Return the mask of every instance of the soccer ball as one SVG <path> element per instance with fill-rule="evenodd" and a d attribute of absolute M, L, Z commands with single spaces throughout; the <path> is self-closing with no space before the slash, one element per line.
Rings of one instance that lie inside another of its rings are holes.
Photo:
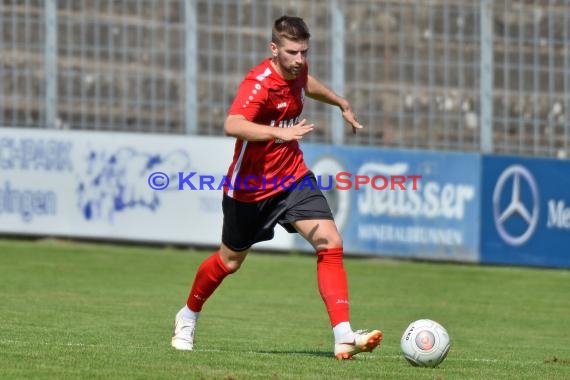
<path fill-rule="evenodd" d="M 413 366 L 435 367 L 441 363 L 447 355 L 451 346 L 450 338 L 446 329 L 438 323 L 429 319 L 421 319 L 413 322 L 407 327 L 402 336 L 401 341 L 401 349 L 406 360 Z"/>

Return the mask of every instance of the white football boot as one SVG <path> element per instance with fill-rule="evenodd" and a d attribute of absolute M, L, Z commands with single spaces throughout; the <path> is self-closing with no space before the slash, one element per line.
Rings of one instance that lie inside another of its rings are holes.
<path fill-rule="evenodd" d="M 193 350 L 194 338 L 197 320 L 198 319 L 183 317 L 182 314 L 182 310 L 177 313 L 175 319 L 174 326 L 174 330 L 171 342 L 172 347 L 178 350 Z"/>
<path fill-rule="evenodd" d="M 383 336 L 382 332 L 378 330 L 369 331 L 365 330 L 359 330 L 353 333 L 353 337 L 351 341 L 339 343 L 335 343 L 334 350 L 335 357 L 339 360 L 351 359 L 356 354 L 360 352 L 372 352 L 380 343 Z"/>

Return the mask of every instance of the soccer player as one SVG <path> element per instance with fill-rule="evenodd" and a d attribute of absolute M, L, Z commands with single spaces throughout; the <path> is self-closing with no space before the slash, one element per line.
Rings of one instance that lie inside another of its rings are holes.
<path fill-rule="evenodd" d="M 205 260 L 197 270 L 186 304 L 177 314 L 171 343 L 174 348 L 181 350 L 193 350 L 197 321 L 203 306 L 226 276 L 237 271 L 247 256 L 248 251 L 253 244 L 273 238 L 275 225 L 279 224 L 291 233 L 299 233 L 315 248 L 317 259 L 317 280 L 319 291 L 327 310 L 334 336 L 334 354 L 339 360 L 348 359 L 362 351 L 371 351 L 380 344 L 382 331 L 353 331 L 350 323 L 347 279 L 343 264 L 343 243 L 327 201 L 318 186 L 314 175 L 305 164 L 298 142 L 314 129 L 314 124 L 300 118 L 306 96 L 339 107 L 344 118 L 354 130 L 363 128 L 358 121 L 348 101 L 335 93 L 309 74 L 307 61 L 310 33 L 304 21 L 297 17 L 283 16 L 274 21 L 270 46 L 272 55 L 250 71 L 241 83 L 224 124 L 225 134 L 236 137 L 233 160 L 229 167 L 222 203 L 223 215 L 222 243 L 218 251 Z"/>

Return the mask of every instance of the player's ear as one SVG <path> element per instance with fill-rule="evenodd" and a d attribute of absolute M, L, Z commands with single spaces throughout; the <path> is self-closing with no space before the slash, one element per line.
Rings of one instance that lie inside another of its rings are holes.
<path fill-rule="evenodd" d="M 278 45 L 273 42 L 271 42 L 270 45 L 270 49 L 272 53 L 273 57 L 277 57 L 278 53 Z"/>

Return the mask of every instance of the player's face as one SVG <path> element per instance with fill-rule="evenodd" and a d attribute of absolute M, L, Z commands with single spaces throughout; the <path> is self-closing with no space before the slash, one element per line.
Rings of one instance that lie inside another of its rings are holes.
<path fill-rule="evenodd" d="M 306 63 L 308 48 L 308 41 L 303 41 L 299 42 L 283 39 L 281 45 L 271 44 L 271 48 L 274 56 L 274 62 L 275 64 L 286 79 L 292 79 L 299 75 Z"/>

